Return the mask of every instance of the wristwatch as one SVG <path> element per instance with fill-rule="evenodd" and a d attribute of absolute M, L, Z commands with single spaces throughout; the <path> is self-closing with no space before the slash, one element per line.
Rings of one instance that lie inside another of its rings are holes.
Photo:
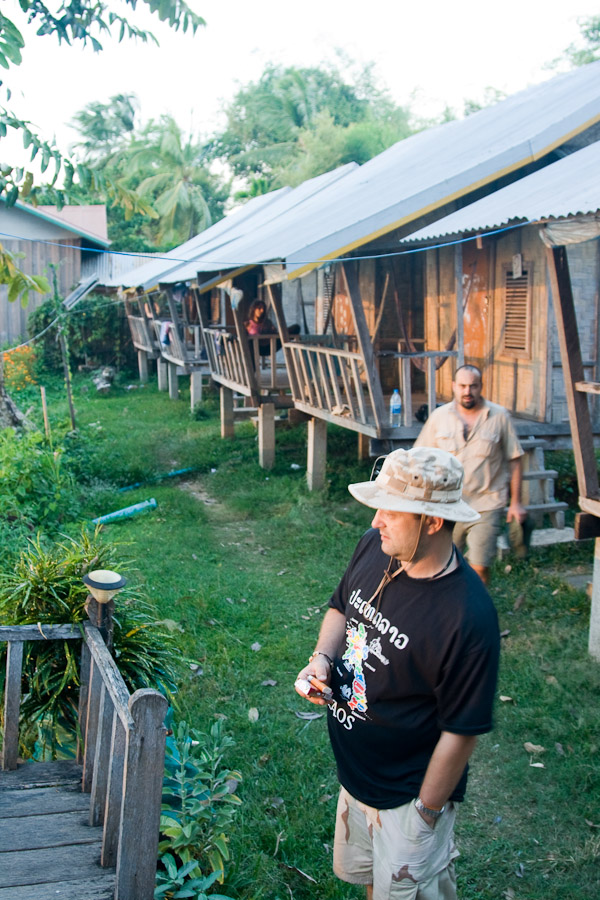
<path fill-rule="evenodd" d="M 445 805 L 438 809 L 433 809 L 426 806 L 423 802 L 419 796 L 415 801 L 415 806 L 418 811 L 434 819 L 441 817 L 445 810 Z"/>

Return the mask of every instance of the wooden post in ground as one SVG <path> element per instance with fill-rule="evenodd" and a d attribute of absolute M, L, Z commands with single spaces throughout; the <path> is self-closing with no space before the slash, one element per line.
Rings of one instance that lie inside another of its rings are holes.
<path fill-rule="evenodd" d="M 369 436 L 361 432 L 358 432 L 358 461 L 364 461 L 370 458 L 370 440 Z"/>
<path fill-rule="evenodd" d="M 164 767 L 165 729 L 163 724 L 168 705 L 166 698 L 154 690 L 142 689 L 135 692 L 129 700 L 129 708 L 134 724 L 127 734 L 123 782 L 122 810 L 116 871 L 115 900 L 148 900 L 153 897 L 156 873 Z"/>
<path fill-rule="evenodd" d="M 146 352 L 142 350 L 138 350 L 137 355 L 138 361 L 139 381 L 144 384 L 148 382 L 148 360 Z"/>
<path fill-rule="evenodd" d="M 233 394 L 233 390 L 221 385 L 220 392 L 221 433 L 221 438 L 234 438 L 234 417 Z"/>
<path fill-rule="evenodd" d="M 12 770 L 17 769 L 19 726 L 19 715 L 21 696 L 21 688 L 23 645 L 23 641 L 8 641 L 7 651 L 5 695 L 4 714 L 4 729 L 2 759 L 2 770 Z"/>
<path fill-rule="evenodd" d="M 168 390 L 168 363 L 162 359 L 158 358 L 157 361 L 157 370 L 158 390 L 165 392 Z"/>
<path fill-rule="evenodd" d="M 275 407 L 273 403 L 262 403 L 258 409 L 258 433 L 259 455 L 259 465 L 265 469 L 272 469 L 275 459 Z"/>
<path fill-rule="evenodd" d="M 309 491 L 324 489 L 325 483 L 327 448 L 327 421 L 312 416 L 308 421 L 307 450 L 307 480 Z"/>
<path fill-rule="evenodd" d="M 190 402 L 192 412 L 202 401 L 202 396 L 203 388 L 202 381 L 203 375 L 200 370 L 193 370 L 190 375 Z"/>
<path fill-rule="evenodd" d="M 590 655 L 600 663 L 600 538 L 596 538 L 594 542 L 594 565 L 593 570 L 592 593 L 588 647 Z"/>
<path fill-rule="evenodd" d="M 169 396 L 171 400 L 177 400 L 179 396 L 177 365 L 172 363 L 168 363 L 168 376 Z"/>

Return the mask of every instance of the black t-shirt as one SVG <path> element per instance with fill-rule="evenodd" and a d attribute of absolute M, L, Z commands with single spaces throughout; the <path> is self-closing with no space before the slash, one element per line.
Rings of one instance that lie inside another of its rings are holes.
<path fill-rule="evenodd" d="M 499 654 L 499 631 L 496 610 L 481 580 L 458 553 L 458 568 L 434 581 L 411 578 L 402 572 L 385 588 L 377 610 L 377 598 L 368 603 L 391 559 L 381 551 L 379 531 L 369 530 L 359 542 L 350 564 L 328 605 L 346 616 L 346 635 L 336 654 L 332 675 L 333 702 L 328 707 L 328 726 L 341 784 L 358 800 L 377 809 L 395 808 L 418 795 L 428 763 L 442 730 L 466 736 L 483 734 L 492 729 L 492 709 L 496 686 Z M 466 768 L 450 799 L 458 801 L 464 798 L 467 776 Z"/>

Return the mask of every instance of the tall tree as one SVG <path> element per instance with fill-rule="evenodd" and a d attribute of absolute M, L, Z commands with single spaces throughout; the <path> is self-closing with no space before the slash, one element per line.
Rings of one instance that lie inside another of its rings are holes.
<path fill-rule="evenodd" d="M 409 134 L 408 112 L 397 107 L 374 83 L 371 67 L 367 67 L 349 84 L 335 67 L 322 68 L 302 68 L 269 66 L 258 81 L 243 87 L 226 109 L 227 127 L 212 142 L 211 154 L 229 165 L 235 175 L 243 177 L 249 185 L 250 193 L 260 185 L 269 189 L 291 177 L 295 181 L 302 176 L 293 172 L 316 174 L 334 167 L 348 158 L 348 149 L 353 139 L 363 162 L 365 153 L 372 155 Z M 335 152 L 320 157 L 310 137 L 324 128 L 334 133 Z M 371 143 L 371 150 L 367 150 L 369 143 L 366 126 L 362 139 L 358 140 L 358 129 L 352 134 L 352 127 L 361 123 L 375 129 L 377 136 Z M 310 143 L 314 164 L 303 166 L 301 158 Z"/>

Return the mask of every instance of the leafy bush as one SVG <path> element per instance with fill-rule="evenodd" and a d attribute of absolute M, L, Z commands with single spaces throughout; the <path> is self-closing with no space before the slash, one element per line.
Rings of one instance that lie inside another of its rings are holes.
<path fill-rule="evenodd" d="M 58 446 L 52 449 L 41 432 L 17 432 L 8 428 L 0 431 L 0 520 L 11 523 L 20 522 L 32 530 L 41 526 L 54 528 L 77 514 L 79 507 L 75 483 L 68 469 L 62 465 L 64 447 Z"/>
<path fill-rule="evenodd" d="M 176 733 L 167 739 L 161 822 L 161 840 L 159 844 L 159 865 L 155 898 L 193 897 L 197 900 L 204 900 L 207 891 L 215 881 L 224 883 L 225 863 L 229 858 L 227 833 L 241 801 L 235 792 L 241 774 L 223 767 L 223 756 L 226 750 L 233 745 L 232 739 L 222 733 L 222 724 L 219 720 L 212 727 L 209 734 L 197 733 L 183 721 L 178 725 Z M 224 897 L 213 893 L 211 897 Z"/>
<path fill-rule="evenodd" d="M 120 369 L 133 369 L 135 365 L 135 350 L 132 345 L 128 323 L 123 304 L 106 296 L 91 293 L 80 302 L 64 317 L 65 334 L 69 350 L 71 366 L 86 365 L 100 366 L 113 365 Z M 55 328 L 51 328 L 38 343 L 39 366 L 50 372 L 62 371 L 62 361 Z M 56 307 L 54 299 L 49 299 L 31 313 L 28 320 L 28 331 L 31 336 L 39 334 L 56 318 Z"/>
<path fill-rule="evenodd" d="M 86 620 L 85 603 L 88 591 L 81 578 L 92 569 L 125 568 L 117 558 L 117 546 L 100 541 L 98 533 L 91 535 L 82 530 L 81 538 L 47 546 L 40 537 L 30 541 L 12 571 L 0 577 L 0 623 L 13 625 L 78 623 Z M 55 758 L 64 748 L 66 735 L 73 739 L 77 726 L 79 677 L 78 668 L 79 648 L 70 641 L 35 642 L 25 645 L 23 668 L 23 698 L 21 714 L 25 727 L 21 734 L 22 754 L 30 756 L 39 733 L 43 733 L 43 754 Z M 114 623 L 114 654 L 125 682 L 132 691 L 141 687 L 153 687 L 168 691 L 173 689 L 176 679 L 173 648 L 169 637 L 160 631 L 151 617 L 146 603 L 136 598 L 126 588 L 120 593 Z M 4 676 L 4 664 L 0 655 L 0 681 Z"/>

